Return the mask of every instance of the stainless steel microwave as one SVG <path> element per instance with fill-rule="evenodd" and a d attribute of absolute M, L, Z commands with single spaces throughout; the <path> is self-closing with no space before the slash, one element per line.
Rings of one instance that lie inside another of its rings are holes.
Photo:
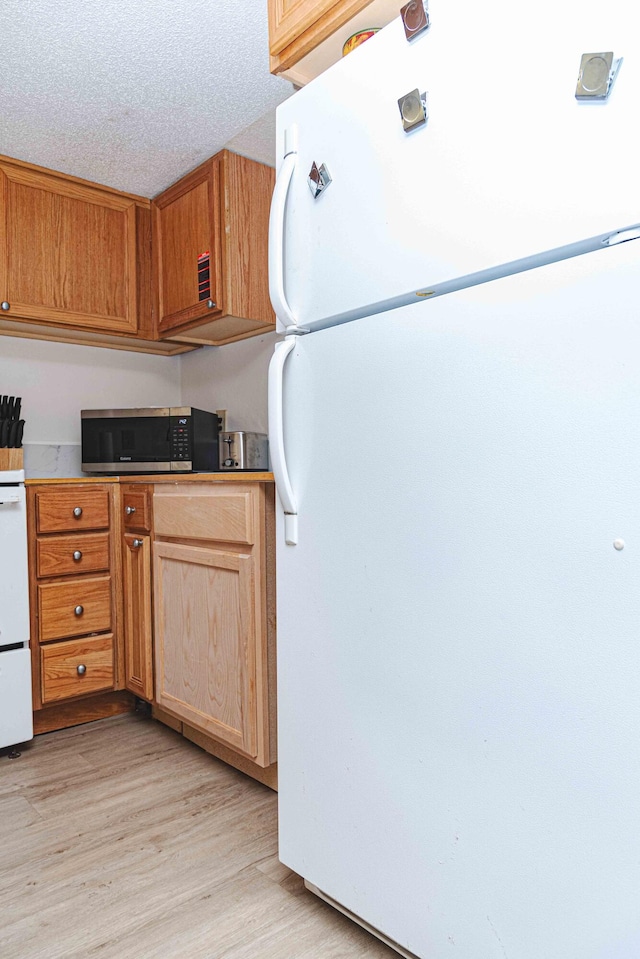
<path fill-rule="evenodd" d="M 219 467 L 218 436 L 220 425 L 217 414 L 190 407 L 176 407 L 168 408 L 153 407 L 137 409 L 81 410 L 82 470 L 87 473 L 164 472 L 217 471 Z"/>

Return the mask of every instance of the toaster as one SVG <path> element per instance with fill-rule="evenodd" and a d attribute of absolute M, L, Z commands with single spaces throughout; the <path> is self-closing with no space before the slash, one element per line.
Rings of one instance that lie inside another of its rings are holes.
<path fill-rule="evenodd" d="M 241 470 L 264 471 L 268 470 L 268 439 L 266 434 L 242 431 L 220 432 L 218 439 L 219 445 L 219 470 Z"/>

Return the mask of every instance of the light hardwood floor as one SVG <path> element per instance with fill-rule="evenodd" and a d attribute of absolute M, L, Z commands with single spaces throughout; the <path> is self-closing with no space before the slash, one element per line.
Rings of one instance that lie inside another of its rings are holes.
<path fill-rule="evenodd" d="M 305 890 L 299 878 L 277 861 L 276 794 L 212 757 L 164 726 L 139 715 L 126 715 L 41 736 L 14 761 L 0 751 L 0 958 L 5 959 L 320 959 L 397 959 L 397 954 Z"/>

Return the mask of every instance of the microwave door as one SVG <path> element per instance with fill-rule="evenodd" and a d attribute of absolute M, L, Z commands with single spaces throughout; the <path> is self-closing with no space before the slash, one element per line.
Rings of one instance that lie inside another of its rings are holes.
<path fill-rule="evenodd" d="M 118 418 L 90 418 L 82 420 L 82 467 L 84 471 L 116 472 L 129 471 L 150 465 L 157 471 L 171 470 L 171 425 L 169 416 L 140 417 L 134 416 Z"/>

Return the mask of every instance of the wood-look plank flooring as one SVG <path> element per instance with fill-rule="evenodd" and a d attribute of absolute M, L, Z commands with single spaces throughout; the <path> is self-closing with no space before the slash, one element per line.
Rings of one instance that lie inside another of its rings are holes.
<path fill-rule="evenodd" d="M 309 893 L 300 878 L 277 861 L 276 793 L 200 750 L 173 731 L 145 717 L 130 714 L 37 737 L 19 759 L 9 760 L 6 751 L 0 752 L 0 958 L 5 959 L 315 959 L 397 959 L 396 953 Z"/>

